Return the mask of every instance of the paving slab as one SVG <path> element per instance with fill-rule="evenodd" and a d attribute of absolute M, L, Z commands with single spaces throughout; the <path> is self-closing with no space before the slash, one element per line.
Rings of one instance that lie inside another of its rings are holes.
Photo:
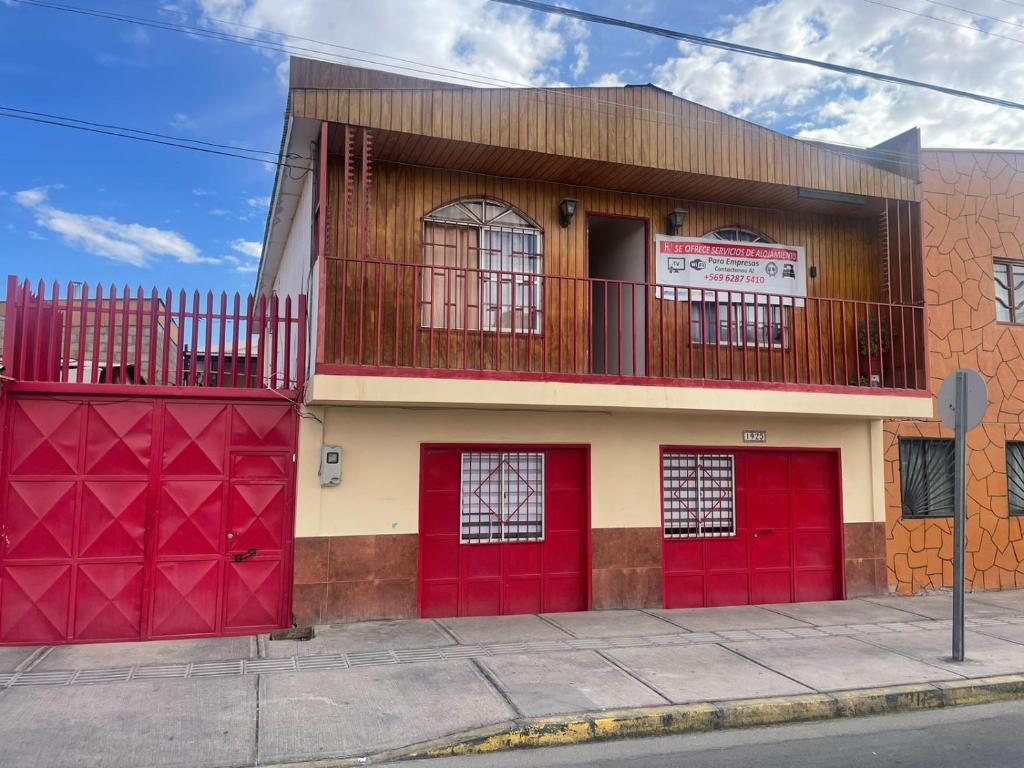
<path fill-rule="evenodd" d="M 278 640 L 265 642 L 266 655 L 271 658 L 280 658 L 292 656 L 307 656 L 351 652 L 375 651 L 386 649 L 396 650 L 454 645 L 455 641 L 431 620 L 384 620 L 334 625 L 317 626 L 315 637 L 307 641 Z"/>
<path fill-rule="evenodd" d="M 198 768 L 253 764 L 256 757 L 256 677 L 240 677 L 111 684 L 74 687 L 15 687 L 0 693 L 0 765 L 21 768 L 122 768 L 186 766 Z"/>
<path fill-rule="evenodd" d="M 939 593 L 920 596 L 867 598 L 867 600 L 881 606 L 913 613 L 921 617 L 938 620 L 952 619 L 952 593 Z M 965 611 L 967 619 L 978 618 L 996 618 L 1017 614 L 1013 609 L 988 603 L 974 594 L 965 595 Z"/>
<path fill-rule="evenodd" d="M 906 634 L 894 633 L 873 636 L 867 639 L 873 644 L 904 654 L 961 675 L 973 677 L 1020 673 L 1024 671 L 1024 647 L 998 638 L 968 630 L 965 635 L 965 662 L 956 662 L 951 659 L 951 630 L 933 630 Z"/>
<path fill-rule="evenodd" d="M 254 657 L 254 638 L 241 637 L 183 640 L 67 645 L 54 647 L 39 663 L 33 666 L 33 670 L 60 670 L 86 668 L 108 668 L 194 662 L 215 661 Z"/>
<path fill-rule="evenodd" d="M 8 673 L 16 671 L 22 665 L 38 650 L 36 647 L 0 647 L 0 673 Z"/>
<path fill-rule="evenodd" d="M 884 623 L 889 622 L 903 622 L 919 620 L 921 616 L 886 605 L 882 605 L 866 600 L 855 599 L 832 601 L 783 604 L 765 606 L 766 609 L 817 626 Z"/>
<path fill-rule="evenodd" d="M 973 631 L 978 633 L 997 638 L 1024 646 L 1024 624 L 1016 623 L 999 626 L 987 626 L 974 628 Z"/>
<path fill-rule="evenodd" d="M 569 634 L 535 615 L 513 615 L 494 617 L 464 617 L 436 620 L 465 644 L 484 644 L 518 642 L 547 641 L 571 638 Z"/>
<path fill-rule="evenodd" d="M 805 622 L 756 606 L 733 606 L 727 607 L 679 609 L 655 609 L 648 611 L 687 630 L 700 632 L 728 630 L 777 629 L 811 626 Z"/>
<path fill-rule="evenodd" d="M 804 639 L 734 643 L 727 646 L 777 672 L 820 691 L 851 689 L 955 679 L 961 675 L 849 637 L 831 637 L 819 639 Z"/>
<path fill-rule="evenodd" d="M 614 611 L 587 611 L 570 613 L 544 614 L 545 618 L 574 636 L 580 638 L 628 637 L 654 635 L 663 635 L 678 631 L 678 627 L 672 624 L 645 612 L 630 610 L 616 610 Z"/>
<path fill-rule="evenodd" d="M 1024 613 L 1024 589 L 1013 589 L 1015 590 L 993 591 L 988 591 L 972 593 L 974 598 L 978 601 L 991 605 L 1007 608 L 1019 613 Z"/>
<path fill-rule="evenodd" d="M 726 648 L 714 645 L 697 645 L 648 648 L 617 649 L 606 653 L 673 703 L 808 693 L 810 689 L 733 653 Z"/>
<path fill-rule="evenodd" d="M 513 655 L 481 659 L 479 663 L 489 671 L 503 692 L 524 716 L 537 716 L 629 707 L 663 705 L 669 702 L 645 685 L 631 677 L 599 654 L 591 651 L 544 655 Z"/>
<path fill-rule="evenodd" d="M 515 713 L 471 661 L 457 661 L 260 676 L 259 762 L 310 760 L 359 755 L 439 737 L 456 731 L 511 720 Z"/>

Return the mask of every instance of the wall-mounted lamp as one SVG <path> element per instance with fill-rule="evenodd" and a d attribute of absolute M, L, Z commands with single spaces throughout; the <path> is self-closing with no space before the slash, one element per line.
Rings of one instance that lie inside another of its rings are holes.
<path fill-rule="evenodd" d="M 576 211 L 577 203 L 577 199 L 568 197 L 561 200 L 560 205 L 560 226 L 565 229 L 570 225 Z"/>
<path fill-rule="evenodd" d="M 676 208 L 669 213 L 667 218 L 668 222 L 667 234 L 671 236 L 677 236 L 681 234 L 687 215 L 687 210 L 680 208 Z"/>

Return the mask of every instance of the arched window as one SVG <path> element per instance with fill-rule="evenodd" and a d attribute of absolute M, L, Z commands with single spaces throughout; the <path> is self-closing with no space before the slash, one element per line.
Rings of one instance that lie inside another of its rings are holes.
<path fill-rule="evenodd" d="M 523 333 L 540 333 L 542 326 L 543 288 L 543 232 L 537 224 L 516 208 L 494 199 L 473 198 L 447 204 L 424 216 L 423 275 L 421 282 L 421 326 L 454 330 L 478 330 Z"/>
<path fill-rule="evenodd" d="M 774 241 L 754 231 L 737 226 L 720 227 L 705 234 L 705 238 L 722 240 L 736 242 L 759 243 L 773 243 Z"/>
<path fill-rule="evenodd" d="M 731 292 L 727 294 L 717 294 L 709 301 L 706 295 L 700 305 L 691 304 L 691 342 L 698 343 L 739 346 L 754 349 L 787 348 L 792 324 L 791 300 L 761 295 Z M 737 225 L 718 228 L 705 234 L 704 238 L 743 243 L 773 243 L 774 241 L 759 233 Z"/>

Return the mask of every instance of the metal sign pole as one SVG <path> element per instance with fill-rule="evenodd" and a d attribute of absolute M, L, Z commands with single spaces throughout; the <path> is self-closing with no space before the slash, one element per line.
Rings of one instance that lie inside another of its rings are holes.
<path fill-rule="evenodd" d="M 955 421 L 954 506 L 953 546 L 953 617 L 952 656 L 955 661 L 964 661 L 964 633 L 965 629 L 964 594 L 965 583 L 964 570 L 966 543 L 966 489 L 965 484 L 966 462 L 967 402 L 967 377 L 965 373 L 957 371 L 956 378 Z"/>

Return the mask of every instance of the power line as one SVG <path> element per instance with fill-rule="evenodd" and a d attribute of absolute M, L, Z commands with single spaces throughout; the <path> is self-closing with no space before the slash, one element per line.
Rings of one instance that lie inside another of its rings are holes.
<path fill-rule="evenodd" d="M 935 22 L 969 30 L 982 35 L 1002 39 L 1024 45 L 1024 39 L 1009 36 L 983 29 L 971 24 L 956 21 L 916 11 L 876 0 L 862 0 L 864 2 L 922 18 Z M 942 3 L 934 3 L 970 14 L 972 12 Z M 926 2 L 933 2 L 933 0 L 926 0 Z"/>
<path fill-rule="evenodd" d="M 135 129 L 107 124 L 92 123 L 58 115 L 39 116 L 43 114 L 8 107 L 0 106 L 0 118 L 16 119 L 97 134 L 122 138 L 143 142 L 221 156 L 237 158 L 307 172 L 308 168 L 273 159 L 260 158 L 225 150 L 213 148 L 218 145 L 208 146 L 199 146 L 170 139 L 163 139 L 145 135 L 136 135 L 140 132 Z M 289 159 L 305 159 L 297 155 L 290 155 Z M 278 153 L 268 153 L 275 157 Z"/>
<path fill-rule="evenodd" d="M 899 85 L 926 89 L 947 95 L 1024 111 L 1023 103 L 898 76 L 861 69 L 740 44 L 601 15 L 565 7 L 551 5 L 533 0 L 490 0 L 490 2 L 520 7 L 544 13 L 563 16 L 592 23 L 618 27 L 736 53 L 749 55 L 767 59 L 811 66 L 842 74 L 867 78 Z"/>
<path fill-rule="evenodd" d="M 534 93 L 550 93 L 571 99 L 581 104 L 588 102 L 598 105 L 597 109 L 585 106 L 579 107 L 604 115 L 610 114 L 615 110 L 626 110 L 643 115 L 653 115 L 652 121 L 659 124 L 658 116 L 666 117 L 666 123 L 675 122 L 677 115 L 663 110 L 573 93 L 564 88 L 559 89 L 536 87 L 531 84 L 497 78 L 384 54 L 224 20 L 213 19 L 218 23 L 254 30 L 286 39 L 295 39 L 345 51 L 353 51 L 414 66 L 405 66 L 347 55 L 329 54 L 316 49 L 268 42 L 255 37 L 213 31 L 199 27 L 37 0 L 13 0 L 21 4 L 148 27 L 218 40 L 293 55 L 297 52 L 304 55 L 312 54 L 319 60 L 335 63 L 355 62 L 407 71 L 431 77 L 444 76 L 476 86 L 518 87 L 531 89 Z M 870 149 L 875 155 L 900 160 L 906 160 L 906 153 L 882 149 Z M 737 118 L 740 129 L 755 133 L 766 129 Z M 862 149 L 858 146 L 839 142 L 817 141 L 826 149 L 832 147 Z M 720 125 L 721 121 L 698 117 L 692 118 L 707 125 Z M 339 88 L 323 90 L 353 91 L 363 89 Z M 538 95 L 530 95 L 533 100 L 540 102 Z M 421 68 L 426 67 L 436 71 L 428 71 Z"/>
<path fill-rule="evenodd" d="M 925 0 L 931 4 L 955 10 L 969 15 L 973 17 L 983 18 L 1019 28 L 1024 28 L 1024 24 L 981 13 L 981 12 L 960 7 L 937 0 Z M 977 30 L 983 32 L 986 30 Z"/>

